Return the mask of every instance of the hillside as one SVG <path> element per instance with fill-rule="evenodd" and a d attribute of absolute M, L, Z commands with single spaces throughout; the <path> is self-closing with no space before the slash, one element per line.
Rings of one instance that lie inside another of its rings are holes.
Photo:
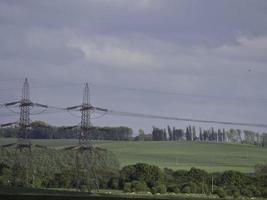
<path fill-rule="evenodd" d="M 188 169 L 192 167 L 202 168 L 210 172 L 215 172 L 227 170 L 237 170 L 243 172 L 252 172 L 256 163 L 263 162 L 267 162 L 267 149 L 263 149 L 252 145 L 228 144 L 221 143 L 199 142 L 175 142 L 165 141 L 156 142 L 114 141 L 93 141 L 93 143 L 101 147 L 106 148 L 114 153 L 118 158 L 122 167 L 128 164 L 133 164 L 139 162 L 143 162 L 156 165 L 162 168 L 166 167 L 174 169 Z M 33 143 L 38 144 L 46 145 L 57 148 L 70 145 L 77 143 L 77 140 L 71 140 L 62 139 L 58 140 L 32 140 Z M 0 138 L 0 144 L 5 144 L 14 141 L 14 139 L 8 139 Z"/>

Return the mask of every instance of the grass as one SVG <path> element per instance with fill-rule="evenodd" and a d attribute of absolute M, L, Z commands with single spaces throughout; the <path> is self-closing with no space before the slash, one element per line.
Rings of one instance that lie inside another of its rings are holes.
<path fill-rule="evenodd" d="M 0 199 L 13 200 L 44 200 L 48 199 L 55 200 L 72 200 L 76 199 L 83 200 L 103 200 L 107 199 L 114 200 L 128 200 L 132 199 L 139 200 L 148 200 L 152 199 L 165 200 L 203 200 L 210 199 L 208 200 L 217 199 L 215 195 L 191 194 L 159 194 L 153 195 L 145 192 L 139 193 L 125 193 L 119 190 L 108 190 L 92 191 L 92 193 L 73 191 L 65 191 L 54 189 L 53 190 L 49 189 L 22 188 L 6 187 L 0 187 Z"/>
<path fill-rule="evenodd" d="M 143 192 L 144 193 L 125 193 L 119 190 L 108 190 L 92 191 L 92 193 L 72 191 L 65 191 L 54 189 L 53 190 L 49 189 L 20 188 L 8 187 L 0 187 L 0 199 L 11 200 L 48 200 L 46 199 L 55 200 L 107 200 L 105 199 L 114 200 L 128 200 L 132 199 L 137 200 L 149 200 L 153 199 L 164 200 L 213 200 L 220 199 L 216 195 L 194 194 L 173 194 L 169 193 L 163 194 L 158 194 L 154 195 Z M 258 200 L 267 200 L 264 198 L 252 198 Z M 248 197 L 244 199 L 249 199 Z M 229 198 L 224 199 L 230 199 Z"/>
<path fill-rule="evenodd" d="M 162 141 L 157 142 L 155 141 L 137 141 L 92 141 L 96 145 L 105 148 L 113 152 L 119 159 L 121 167 L 130 164 L 134 164 L 138 162 L 143 162 L 156 165 L 162 168 L 166 167 L 174 169 L 187 169 L 194 167 L 204 169 L 210 172 L 218 172 L 226 170 L 235 170 L 243 172 L 253 172 L 255 164 L 262 162 L 267 162 L 267 149 L 261 148 L 251 145 L 231 144 L 208 142 L 198 142 L 184 141 L 180 142 Z M 45 145 L 52 147 L 59 148 L 66 146 L 77 144 L 77 140 L 69 139 L 60 139 L 58 140 L 32 140 L 32 143 L 36 144 Z M 17 139 L 7 138 L 0 138 L 0 144 L 6 144 L 14 141 Z"/>

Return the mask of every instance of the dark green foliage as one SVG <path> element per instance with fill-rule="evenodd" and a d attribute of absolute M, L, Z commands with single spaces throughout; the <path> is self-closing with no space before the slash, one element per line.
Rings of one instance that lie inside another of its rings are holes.
<path fill-rule="evenodd" d="M 232 195 L 234 198 L 234 199 L 238 199 L 240 197 L 240 193 L 237 189 L 237 191 L 234 191 Z"/>
<path fill-rule="evenodd" d="M 142 163 L 138 163 L 138 164 L 126 166 L 121 170 L 120 177 L 120 185 L 123 186 L 125 182 L 130 182 L 134 180 L 138 181 L 142 181 L 146 183 L 149 188 L 153 187 L 158 182 L 162 182 L 164 178 L 163 172 L 162 171 L 159 167 L 147 164 Z"/>
<path fill-rule="evenodd" d="M 181 170 L 174 171 L 169 169 L 164 169 L 165 176 L 167 187 L 168 192 L 175 192 L 175 189 L 177 186 L 182 193 L 202 193 L 209 194 L 211 191 L 211 181 L 213 177 L 214 188 L 216 188 L 214 192 L 216 194 L 223 199 L 226 195 L 228 196 L 232 196 L 236 198 L 240 196 L 254 197 L 258 197 L 263 196 L 264 191 L 267 186 L 267 175 L 247 174 L 242 173 L 234 171 L 226 171 L 223 173 L 217 173 L 209 174 L 203 170 L 192 168 L 189 171 Z"/>
<path fill-rule="evenodd" d="M 151 190 L 152 193 L 166 193 L 167 189 L 165 184 L 164 183 L 164 175 L 161 169 L 156 166 L 146 164 L 142 163 L 139 163 L 135 165 L 130 165 L 123 168 L 120 173 L 120 185 L 124 190 L 128 190 L 129 188 L 128 183 L 131 182 L 131 191 L 146 191 Z"/>
<path fill-rule="evenodd" d="M 126 192 L 131 192 L 132 191 L 131 182 L 126 182 L 125 184 L 124 182 L 123 191 Z"/>
<path fill-rule="evenodd" d="M 154 194 L 158 193 L 163 194 L 165 194 L 167 191 L 167 189 L 165 185 L 161 183 L 157 183 L 156 185 L 151 188 L 151 193 Z"/>
<path fill-rule="evenodd" d="M 265 189 L 262 189 L 261 195 L 263 196 L 261 197 L 267 198 L 267 188 L 263 188 Z"/>
<path fill-rule="evenodd" d="M 181 192 L 183 193 L 187 193 L 187 194 L 191 193 L 191 189 L 190 186 L 186 185 L 182 188 Z"/>
<path fill-rule="evenodd" d="M 41 121 L 36 121 L 31 124 L 32 127 L 29 133 L 29 138 L 34 139 L 65 139 L 78 138 L 77 131 L 79 130 L 75 129 L 69 129 L 65 127 L 57 127 L 49 125 Z M 127 127 L 93 127 L 90 131 L 90 135 L 89 139 L 98 140 L 131 140 L 132 138 L 132 129 Z M 0 128 L 0 136 L 7 137 L 17 137 L 18 129 L 16 128 Z"/>
<path fill-rule="evenodd" d="M 146 184 L 145 182 L 141 181 L 132 181 L 131 186 L 131 191 L 134 192 L 141 192 L 148 191 L 149 189 Z"/>
<path fill-rule="evenodd" d="M 174 184 L 168 184 L 167 187 L 167 192 L 176 193 L 180 193 L 180 187 L 179 189 L 178 185 Z"/>
<path fill-rule="evenodd" d="M 255 167 L 255 173 L 263 174 L 267 174 L 267 163 L 258 163 Z"/>
<path fill-rule="evenodd" d="M 222 189 L 224 188 L 218 187 L 217 187 L 214 192 L 214 194 L 216 194 L 221 198 L 225 198 L 226 196 L 226 192 Z"/>
<path fill-rule="evenodd" d="M 225 190 L 228 196 L 233 196 L 240 193 L 239 189 L 235 186 L 233 185 L 227 185 L 226 183 Z"/>
<path fill-rule="evenodd" d="M 116 177 L 110 178 L 109 182 L 108 183 L 108 188 L 115 189 L 119 189 L 119 180 L 118 176 Z"/>
<path fill-rule="evenodd" d="M 191 168 L 187 174 L 187 176 L 191 178 L 193 180 L 191 181 L 200 182 L 206 179 L 206 181 L 208 177 L 208 173 L 206 171 L 199 169 L 192 167 L 194 168 Z"/>
<path fill-rule="evenodd" d="M 81 154 L 79 152 L 79 156 L 81 163 L 80 165 L 76 165 L 77 161 L 76 160 L 77 152 L 72 151 L 49 149 L 43 149 L 33 148 L 31 155 L 21 152 L 15 154 L 15 149 L 8 149 L 2 150 L 0 159 L 2 175 L 0 178 L 2 184 L 7 185 L 20 187 L 51 188 L 70 188 L 77 187 L 81 188 L 82 185 L 93 188 L 99 187 L 106 188 L 111 177 L 118 176 L 119 167 L 118 162 L 113 154 L 105 150 L 101 150 L 92 147 L 91 151 L 85 151 Z"/>
<path fill-rule="evenodd" d="M 247 178 L 246 175 L 240 172 L 229 170 L 231 171 L 225 171 L 220 178 L 221 180 L 220 179 L 221 184 L 228 185 L 238 186 L 238 187 L 242 186 L 242 184 L 247 182 Z"/>
<path fill-rule="evenodd" d="M 138 163 L 134 165 L 129 165 L 124 167 L 119 171 L 118 161 L 113 154 L 98 147 L 93 147 L 89 150 L 82 151 L 80 150 L 70 150 L 42 149 L 34 147 L 30 159 L 26 151 L 15 154 L 15 149 L 9 148 L 1 150 L 0 163 L 0 186 L 30 187 L 37 188 L 76 188 L 86 192 L 99 188 L 104 189 L 122 189 L 126 192 L 143 192 L 150 191 L 153 193 L 167 193 L 165 192 L 180 193 L 211 194 L 212 188 L 211 182 L 213 183 L 214 193 L 221 197 L 230 196 L 235 198 L 252 197 L 267 197 L 267 175 L 264 173 L 246 174 L 231 170 L 220 173 L 215 173 L 209 174 L 203 170 L 195 168 L 188 170 L 176 170 L 166 169 L 162 170 L 156 166 L 143 163 Z"/>

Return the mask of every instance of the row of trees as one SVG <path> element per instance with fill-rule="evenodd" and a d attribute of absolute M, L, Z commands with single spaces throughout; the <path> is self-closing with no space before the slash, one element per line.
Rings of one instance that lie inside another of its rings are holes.
<path fill-rule="evenodd" d="M 154 127 L 151 134 L 146 134 L 143 130 L 139 129 L 139 135 L 133 138 L 133 129 L 126 127 L 92 127 L 90 130 L 89 139 L 96 140 L 138 140 L 145 141 L 143 140 L 152 141 L 183 141 L 181 140 L 190 141 L 210 141 L 223 142 L 240 143 L 253 144 L 261 146 L 267 146 L 267 134 L 260 134 L 249 130 L 231 129 L 227 130 L 223 129 L 217 129 L 212 128 L 208 129 L 197 128 L 194 126 L 189 126 L 184 130 L 173 127 L 173 129 L 169 125 L 166 129 L 162 129 Z M 64 139 L 77 138 L 78 136 L 79 129 L 77 128 L 60 127 L 52 126 L 40 121 L 32 122 L 32 127 L 29 133 L 29 138 L 36 139 Z M 18 128 L 0 128 L 0 137 L 16 137 L 18 132 Z"/>
<path fill-rule="evenodd" d="M 149 140 L 149 135 L 151 140 L 156 141 L 180 141 L 184 140 L 189 141 L 210 141 L 223 142 L 240 143 L 253 144 L 258 145 L 267 146 L 267 134 L 260 134 L 249 130 L 231 129 L 227 130 L 223 129 L 219 129 L 215 130 L 214 128 L 208 129 L 201 129 L 197 130 L 195 126 L 188 126 L 185 131 L 182 129 L 176 129 L 175 127 L 171 128 L 169 125 L 166 129 L 162 129 L 154 127 L 153 128 L 152 134 L 144 135 L 143 131 L 139 131 L 139 135 L 136 140 Z"/>
<path fill-rule="evenodd" d="M 112 189 L 121 189 L 127 192 L 151 192 L 152 194 L 159 193 L 183 193 L 208 194 L 216 194 L 223 199 L 227 196 L 232 196 L 235 198 L 242 196 L 251 197 L 267 197 L 267 177 L 266 164 L 261 164 L 256 166 L 256 173 L 252 174 L 247 174 L 234 171 L 226 171 L 222 173 L 208 173 L 205 171 L 200 169 L 192 168 L 189 171 L 185 170 L 179 170 L 175 171 L 167 168 L 163 170 L 156 166 L 143 163 L 137 163 L 139 164 L 125 166 L 121 169 L 118 177 L 113 177 L 110 181 Z"/>
<path fill-rule="evenodd" d="M 78 138 L 78 134 L 79 130 L 78 128 L 71 128 L 62 126 L 62 127 L 51 126 L 45 123 L 40 121 L 37 121 L 32 123 L 31 129 L 29 131 L 29 138 L 36 139 L 65 139 Z M 96 140 L 131 140 L 133 132 L 131 128 L 125 127 L 92 127 L 90 130 L 89 139 Z M 19 130 L 18 128 L 1 128 L 0 131 L 0 137 L 16 137 Z"/>

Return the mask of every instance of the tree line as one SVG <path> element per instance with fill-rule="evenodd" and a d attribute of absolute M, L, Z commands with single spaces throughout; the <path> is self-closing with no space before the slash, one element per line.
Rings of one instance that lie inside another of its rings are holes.
<path fill-rule="evenodd" d="M 52 126 L 41 121 L 36 121 L 31 124 L 31 126 L 28 136 L 31 139 L 77 139 L 79 134 L 79 128 L 73 128 L 62 126 L 58 127 L 56 126 Z M 133 132 L 131 128 L 120 126 L 122 127 L 91 127 L 89 131 L 89 139 L 94 140 L 131 140 L 133 136 Z M 19 130 L 20 129 L 15 127 L 12 127 L 8 128 L 1 128 L 0 131 L 0 137 L 16 137 Z"/>
<path fill-rule="evenodd" d="M 213 129 L 215 128 L 205 129 L 200 128 L 198 129 L 194 126 L 188 126 L 185 130 L 181 129 L 176 129 L 178 128 L 168 126 L 167 129 L 161 129 L 153 126 L 152 134 L 146 134 L 141 130 L 139 130 L 139 134 L 136 140 L 142 140 L 165 141 L 204 141 L 227 142 L 233 143 L 252 144 L 267 147 L 267 134 L 262 132 L 262 134 L 252 131 L 248 130 L 232 129 L 227 130 L 223 129 Z"/>
<path fill-rule="evenodd" d="M 207 129 L 197 128 L 194 126 L 187 126 L 185 130 L 179 128 L 167 126 L 165 129 L 154 127 L 153 128 L 151 133 L 145 133 L 141 128 L 137 136 L 133 136 L 133 131 L 131 128 L 122 126 L 120 127 L 92 127 L 89 131 L 89 139 L 94 140 L 126 140 L 149 141 L 208 141 L 252 144 L 260 146 L 267 147 L 267 133 L 260 133 L 248 130 L 234 129 L 217 129 L 211 128 Z M 29 138 L 34 139 L 73 139 L 78 138 L 79 132 L 79 128 L 71 128 L 62 126 L 58 127 L 56 126 L 52 126 L 41 121 L 37 121 L 32 123 L 31 128 L 29 131 Z M 10 128 L 0 128 L 0 137 L 16 137 L 19 130 L 20 129 L 12 127 Z"/>

